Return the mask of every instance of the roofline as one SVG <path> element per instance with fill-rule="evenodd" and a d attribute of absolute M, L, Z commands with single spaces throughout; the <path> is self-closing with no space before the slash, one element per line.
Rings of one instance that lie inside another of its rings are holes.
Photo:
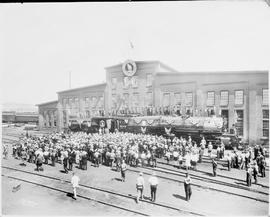
<path fill-rule="evenodd" d="M 181 72 L 177 70 L 161 62 L 160 61 L 160 65 L 172 71 L 174 72 L 172 73 L 179 73 Z M 166 73 L 165 71 L 164 73 Z M 158 73 L 158 72 L 157 71 L 157 73 Z M 170 72 L 169 71 L 169 73 L 170 73 Z"/>
<path fill-rule="evenodd" d="M 161 62 L 157 60 L 144 61 L 140 61 L 132 60 L 133 61 L 136 63 L 159 63 L 160 65 Z M 103 68 L 106 70 L 107 69 L 114 68 L 119 66 L 123 66 L 121 65 L 126 61 L 122 62 L 118 64 L 110 66 Z"/>
<path fill-rule="evenodd" d="M 30 114 L 26 114 L 16 113 L 15 117 L 16 116 L 38 116 L 38 113 Z"/>
<path fill-rule="evenodd" d="M 245 73 L 252 74 L 252 73 L 256 74 L 261 73 L 259 74 L 264 74 L 270 72 L 267 70 L 240 70 L 238 71 L 211 71 L 195 72 L 157 72 L 157 75 L 165 76 L 168 75 L 184 75 L 193 74 L 197 75 L 210 74 L 231 74 L 240 73 L 244 74 Z"/>
<path fill-rule="evenodd" d="M 101 83 L 99 84 L 98 84 L 87 86 L 80 87 L 66 90 L 56 92 L 58 93 L 56 94 L 63 93 L 79 90 L 93 87 L 104 86 L 102 85 L 106 86 L 107 83 Z"/>
<path fill-rule="evenodd" d="M 13 114 L 17 112 L 15 111 L 2 111 L 2 114 L 12 113 Z"/>
<path fill-rule="evenodd" d="M 45 102 L 45 103 L 37 104 L 34 106 L 48 105 L 46 104 L 58 103 L 58 100 L 54 100 L 56 101 Z"/>

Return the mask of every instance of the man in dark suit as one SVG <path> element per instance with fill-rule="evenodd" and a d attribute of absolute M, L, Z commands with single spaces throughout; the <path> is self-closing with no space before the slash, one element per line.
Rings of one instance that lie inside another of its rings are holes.
<path fill-rule="evenodd" d="M 187 172 L 186 177 L 184 180 L 184 189 L 185 187 L 186 200 L 189 201 L 192 193 L 191 186 L 191 179 L 188 173 Z"/>
<path fill-rule="evenodd" d="M 213 169 L 213 175 L 214 177 L 218 174 L 216 173 L 217 167 L 217 163 L 213 157 L 212 161 Z"/>

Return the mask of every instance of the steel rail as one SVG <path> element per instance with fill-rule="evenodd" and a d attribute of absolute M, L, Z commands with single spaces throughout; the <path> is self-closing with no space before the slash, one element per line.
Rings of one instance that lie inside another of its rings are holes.
<path fill-rule="evenodd" d="M 248 199 L 250 199 L 266 203 L 269 203 L 267 202 L 269 201 L 258 198 L 256 198 L 240 194 L 223 190 L 211 187 L 205 186 L 204 186 L 197 184 L 193 183 L 192 186 L 194 186 L 204 189 L 206 189 L 219 192 L 225 193 L 231 195 L 242 197 Z M 184 183 L 184 181 L 182 181 L 175 179 L 158 175 L 157 176 L 157 177 L 167 180 L 169 180 L 175 182 Z M 134 169 L 128 169 L 128 171 L 136 172 L 137 173 L 141 172 L 142 171 L 138 171 Z M 144 174 L 151 175 L 152 175 L 152 173 L 146 173 Z M 157 170 L 156 170 L 154 171 L 161 172 Z"/>
<path fill-rule="evenodd" d="M 233 180 L 238 181 L 243 181 L 243 180 L 235 178 L 222 175 L 218 174 L 217 176 L 219 176 L 219 177 Z M 155 168 L 165 169 L 169 171 L 172 171 L 178 173 L 183 173 L 185 172 L 178 171 L 164 167 L 158 166 Z M 212 179 L 198 175 L 193 174 L 189 174 L 191 175 L 199 177 L 205 179 L 212 180 L 214 179 Z M 174 166 L 173 164 L 169 164 L 162 162 L 157 162 L 160 164 L 172 166 Z M 269 188 L 269 186 L 261 184 L 257 184 L 259 183 L 255 184 L 265 188 Z M 196 172 L 206 173 L 204 171 L 200 170 L 196 170 Z M 221 180 L 220 182 L 222 182 Z"/>
<path fill-rule="evenodd" d="M 185 213 L 187 213 L 200 216 L 204 216 L 203 214 L 187 210 L 180 208 L 174 207 L 170 205 L 162 203 L 154 202 L 143 199 L 140 199 L 140 201 L 147 203 L 165 208 L 171 209 L 177 211 Z M 134 200 L 137 198 L 135 197 L 130 195 L 122 194 L 124 193 L 115 192 L 110 190 L 92 186 L 81 184 L 79 185 L 86 188 L 93 189 L 99 191 L 105 192 L 110 194 L 119 196 L 127 198 Z M 30 174 L 51 179 L 68 183 L 70 183 L 69 181 L 62 179 L 45 175 L 27 171 L 15 168 L 10 167 L 2 166 L 2 168 L 13 170 Z"/>
<path fill-rule="evenodd" d="M 77 194 L 77 198 L 78 197 L 88 200 L 92 201 L 105 205 L 119 209 L 130 212 L 144 216 L 150 216 L 149 214 L 145 214 L 145 213 L 130 209 L 117 205 L 96 199 L 90 197 Z M 62 189 L 49 186 L 39 183 L 31 181 L 25 179 L 19 178 L 13 176 L 7 175 L 2 174 L 2 176 L 13 179 L 24 182 L 32 184 L 46 188 L 56 191 L 58 191 L 64 193 L 71 193 Z"/>

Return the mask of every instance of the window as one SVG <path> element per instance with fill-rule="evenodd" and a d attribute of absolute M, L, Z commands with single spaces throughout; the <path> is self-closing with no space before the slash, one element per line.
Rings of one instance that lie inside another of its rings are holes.
<path fill-rule="evenodd" d="M 192 92 L 187 92 L 186 95 L 186 105 L 188 106 L 192 106 L 193 102 L 193 96 Z"/>
<path fill-rule="evenodd" d="M 131 78 L 129 77 L 124 77 L 123 81 L 124 85 L 125 90 L 126 89 L 129 88 L 129 87 L 131 83 Z"/>
<path fill-rule="evenodd" d="M 54 120 L 54 125 L 56 128 L 57 124 L 57 111 L 55 111 L 53 112 Z"/>
<path fill-rule="evenodd" d="M 148 106 L 152 106 L 153 102 L 153 97 L 152 92 L 147 92 L 146 94 L 145 105 Z"/>
<path fill-rule="evenodd" d="M 69 98 L 69 106 L 72 107 L 73 105 L 73 99 L 71 98 Z"/>
<path fill-rule="evenodd" d="M 138 76 L 133 76 L 131 79 L 131 83 L 133 88 L 137 88 L 138 86 Z"/>
<path fill-rule="evenodd" d="M 244 91 L 242 90 L 236 90 L 235 93 L 235 105 L 243 105 L 244 103 Z"/>
<path fill-rule="evenodd" d="M 220 94 L 220 106 L 228 106 L 229 98 L 229 91 L 221 91 Z"/>
<path fill-rule="evenodd" d="M 269 100 L 268 95 L 268 89 L 263 89 L 262 96 L 262 104 L 264 105 L 268 105 L 269 101 L 268 103 Z"/>
<path fill-rule="evenodd" d="M 242 110 L 235 110 L 235 122 L 236 134 L 239 136 L 243 136 L 244 119 L 244 111 Z"/>
<path fill-rule="evenodd" d="M 75 98 L 74 99 L 76 109 L 77 108 L 79 107 L 79 98 L 77 97 Z"/>
<path fill-rule="evenodd" d="M 223 119 L 223 131 L 228 132 L 229 126 L 229 110 L 221 110 L 221 116 Z"/>
<path fill-rule="evenodd" d="M 93 96 L 91 102 L 92 107 L 96 107 L 97 102 L 97 98 Z"/>
<path fill-rule="evenodd" d="M 175 93 L 174 95 L 174 99 L 175 105 L 181 105 L 181 93 Z"/>
<path fill-rule="evenodd" d="M 89 107 L 90 103 L 90 101 L 89 97 L 85 97 L 85 107 Z"/>
<path fill-rule="evenodd" d="M 117 83 L 117 78 L 113 77 L 115 78 L 112 78 L 112 89 L 116 89 Z"/>
<path fill-rule="evenodd" d="M 165 107 L 170 106 L 170 94 L 168 93 L 164 93 L 163 96 L 163 106 Z"/>
<path fill-rule="evenodd" d="M 133 105 L 134 107 L 138 107 L 139 105 L 139 93 L 133 93 Z"/>
<path fill-rule="evenodd" d="M 263 137 L 269 137 L 269 110 L 267 109 L 266 111 L 266 109 L 262 111 L 263 113 Z"/>
<path fill-rule="evenodd" d="M 65 98 L 63 98 L 63 102 L 61 103 L 63 103 L 63 107 L 66 107 L 67 103 L 67 99 Z"/>
<path fill-rule="evenodd" d="M 146 79 L 146 85 L 147 87 L 152 86 L 152 74 L 147 74 Z"/>
<path fill-rule="evenodd" d="M 128 93 L 124 93 L 123 95 L 124 103 L 123 104 L 125 108 L 126 106 L 126 109 L 129 105 L 129 94 Z"/>
<path fill-rule="evenodd" d="M 63 123 L 65 127 L 67 123 L 67 116 L 66 111 L 63 111 Z"/>
<path fill-rule="evenodd" d="M 112 108 L 116 109 L 117 107 L 117 99 L 115 94 L 113 94 L 112 97 Z"/>
<path fill-rule="evenodd" d="M 207 92 L 207 106 L 214 106 L 215 102 L 215 92 L 213 91 L 209 92 Z"/>
<path fill-rule="evenodd" d="M 211 116 L 215 115 L 215 109 L 213 108 L 209 108 L 208 107 L 207 112 L 208 117 L 212 117 Z"/>
<path fill-rule="evenodd" d="M 99 108 L 103 108 L 104 106 L 104 100 L 103 96 L 100 96 L 99 99 L 98 106 Z"/>

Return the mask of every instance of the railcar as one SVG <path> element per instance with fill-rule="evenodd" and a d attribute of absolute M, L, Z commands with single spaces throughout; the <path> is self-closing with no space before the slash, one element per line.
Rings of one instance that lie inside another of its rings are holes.
<path fill-rule="evenodd" d="M 96 117 L 92 117 L 91 120 L 87 121 L 83 121 L 83 124 L 81 125 L 81 129 L 86 132 L 89 133 L 97 133 L 101 130 L 103 132 L 110 132 L 112 133 L 118 131 L 125 131 L 128 121 L 128 117 L 120 117 L 102 116 L 98 116 Z"/>
<path fill-rule="evenodd" d="M 215 148 L 218 145 L 222 142 L 224 143 L 226 148 L 232 149 L 234 147 L 238 148 L 240 139 L 237 136 L 233 135 L 228 136 L 222 132 L 223 126 L 223 119 L 218 117 L 199 117 L 179 116 L 175 117 L 169 116 L 142 116 L 140 117 L 135 117 L 129 118 L 128 124 L 126 128 L 126 132 L 149 134 L 161 136 L 161 135 L 168 138 L 179 137 L 183 137 L 188 138 L 188 136 L 191 136 L 193 140 L 199 144 L 202 138 L 204 137 L 208 143 L 210 140 Z"/>
<path fill-rule="evenodd" d="M 69 130 L 76 132 L 81 130 L 81 126 L 78 120 L 69 120 L 68 126 Z"/>

